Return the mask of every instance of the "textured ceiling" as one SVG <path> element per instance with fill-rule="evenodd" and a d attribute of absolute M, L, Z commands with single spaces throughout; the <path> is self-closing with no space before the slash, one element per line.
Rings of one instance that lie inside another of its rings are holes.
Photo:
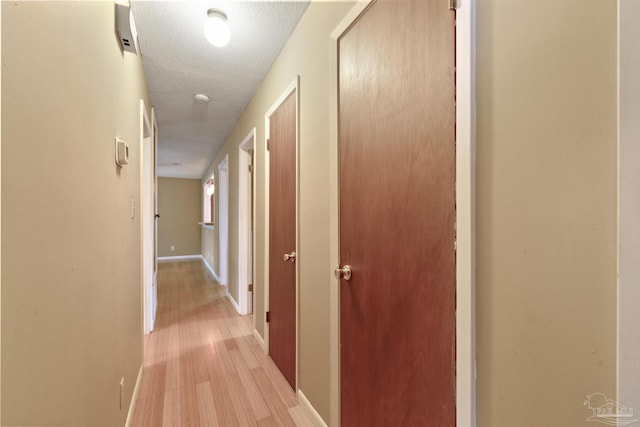
<path fill-rule="evenodd" d="M 138 0 L 131 3 L 150 96 L 155 110 L 158 126 L 158 175 L 166 177 L 201 178 L 260 84 L 308 5 L 307 1 L 161 1 Z M 211 46 L 205 38 L 203 30 L 208 8 L 219 8 L 227 14 L 231 35 L 230 43 L 222 48 Z M 198 93 L 207 94 L 212 100 L 207 104 L 197 103 L 192 96 Z"/>

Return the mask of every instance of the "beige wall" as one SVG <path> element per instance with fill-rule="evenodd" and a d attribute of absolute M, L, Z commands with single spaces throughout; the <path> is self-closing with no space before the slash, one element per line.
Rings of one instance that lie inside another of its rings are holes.
<path fill-rule="evenodd" d="M 203 188 L 200 180 L 196 179 L 164 178 L 158 178 L 158 211 L 161 216 L 158 220 L 158 257 L 194 255 L 199 255 L 201 251 L 201 227 L 198 223 L 202 221 L 203 210 L 202 199 Z M 174 251 L 170 251 L 172 246 L 176 247 Z"/>
<path fill-rule="evenodd" d="M 528 426 L 584 426 L 590 413 L 582 404 L 588 393 L 601 392 L 616 399 L 616 194 L 617 190 L 616 75 L 616 0 L 574 0 L 559 2 L 552 0 L 478 1 L 477 42 L 477 306 L 478 425 L 495 427 Z"/>
<path fill-rule="evenodd" d="M 140 97 L 149 105 L 140 55 L 122 54 L 114 31 L 114 2 L 2 2 L 2 255 L 2 425 L 123 426 L 141 362 L 142 337 L 141 294 L 141 226 L 139 217 L 130 218 L 131 199 L 140 207 Z M 114 162 L 114 137 L 126 140 L 130 147 L 130 164 L 120 170 Z M 119 408 L 119 382 L 124 377 L 124 409 Z"/>
<path fill-rule="evenodd" d="M 300 75 L 300 237 L 297 260 L 300 270 L 300 366 L 299 387 L 324 419 L 329 421 L 329 288 L 329 144 L 330 43 L 329 35 L 353 4 L 345 2 L 312 2 L 256 94 L 246 109 L 210 168 L 210 172 L 217 172 L 217 164 L 229 154 L 229 291 L 237 301 L 238 169 L 238 146 L 254 127 L 256 127 L 256 142 L 255 171 L 257 175 L 256 200 L 256 233 L 255 310 L 258 333 L 264 337 L 264 231 L 265 199 L 264 186 L 265 168 L 264 145 L 264 115 L 296 76 Z M 217 237 L 213 241 L 217 248 Z"/>

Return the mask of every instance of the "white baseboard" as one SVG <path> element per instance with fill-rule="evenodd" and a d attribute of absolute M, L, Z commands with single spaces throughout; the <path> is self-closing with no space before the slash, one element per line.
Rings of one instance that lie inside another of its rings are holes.
<path fill-rule="evenodd" d="M 143 364 L 141 364 L 132 396 L 126 420 L 125 427 L 130 427 L 132 426 L 137 400 L 138 395 L 143 373 Z"/>
<path fill-rule="evenodd" d="M 328 427 L 322 418 L 311 404 L 302 391 L 299 389 L 297 394 L 298 396 L 298 401 L 302 407 L 306 410 L 308 415 L 315 427 Z"/>
<path fill-rule="evenodd" d="M 203 256 L 199 255 L 186 255 L 184 256 L 174 256 L 158 257 L 157 260 L 160 261 L 165 261 L 184 260 L 188 260 L 199 259 Z"/>
<path fill-rule="evenodd" d="M 229 300 L 236 310 L 238 314 L 241 314 L 240 306 L 239 305 L 228 291 L 228 287 L 226 291 L 226 296 L 228 300 Z"/>
<path fill-rule="evenodd" d="M 256 329 L 253 330 L 253 335 L 264 352 L 267 353 L 266 348 L 265 342 L 262 336 L 260 336 L 260 335 Z"/>
<path fill-rule="evenodd" d="M 201 258 L 203 261 L 208 270 L 215 280 L 222 286 L 218 277 L 214 271 L 208 263 L 204 256 L 200 255 L 199 258 Z M 239 315 L 241 313 L 239 304 L 238 304 L 228 291 L 228 287 L 225 291 L 226 291 L 226 296 L 228 300 L 229 300 L 236 310 Z"/>
<path fill-rule="evenodd" d="M 216 281 L 218 283 L 220 283 L 220 281 L 217 275 L 213 269 L 204 257 L 205 256 L 200 255 L 199 257 L 201 258 L 209 272 Z"/>

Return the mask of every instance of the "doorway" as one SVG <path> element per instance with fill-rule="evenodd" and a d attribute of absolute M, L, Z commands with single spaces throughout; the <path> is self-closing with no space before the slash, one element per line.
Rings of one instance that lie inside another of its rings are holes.
<path fill-rule="evenodd" d="M 298 113 L 299 81 L 297 77 L 268 111 L 265 116 L 266 151 L 265 155 L 267 168 L 265 181 L 268 204 L 265 208 L 267 257 L 265 257 L 267 282 L 265 299 L 267 320 L 265 331 L 265 343 L 269 354 L 294 391 L 297 389 L 298 350 L 297 346 L 298 316 L 298 209 Z"/>
<path fill-rule="evenodd" d="M 239 168 L 238 229 L 238 274 L 239 306 L 241 315 L 253 313 L 253 258 L 254 238 L 253 233 L 254 227 L 253 223 L 254 213 L 254 179 L 253 166 L 255 138 L 255 127 L 245 138 L 239 147 Z"/>
<path fill-rule="evenodd" d="M 151 333 L 154 328 L 157 306 L 157 259 L 156 255 L 157 241 L 156 210 L 157 206 L 156 187 L 156 169 L 155 165 L 157 141 L 157 126 L 155 120 L 155 113 L 152 108 L 151 121 L 149 120 L 143 100 L 140 100 L 140 116 L 142 145 L 141 166 L 141 180 L 142 184 L 141 211 L 143 273 L 143 333 Z"/>
<path fill-rule="evenodd" d="M 218 164 L 218 215 L 219 237 L 219 275 L 220 285 L 227 287 L 228 281 L 228 211 L 228 155 Z"/>
<path fill-rule="evenodd" d="M 338 105 L 339 247 L 340 267 L 335 271 L 340 280 L 340 420 L 342 425 L 423 425 L 456 426 L 456 206 L 455 11 L 450 10 L 448 2 L 426 2 L 422 0 L 378 0 L 363 12 L 358 20 L 339 37 Z"/>
<path fill-rule="evenodd" d="M 456 341 L 455 345 L 456 381 L 456 425 L 476 426 L 475 311 L 475 108 L 475 38 L 476 0 L 455 3 L 455 24 L 456 68 L 455 78 L 456 106 L 456 122 L 455 126 L 456 146 L 456 244 Z M 373 1 L 365 0 L 355 4 L 331 34 L 332 44 L 331 113 L 330 170 L 331 176 L 330 211 L 331 269 L 326 272 L 332 283 L 330 290 L 330 324 L 332 349 L 330 356 L 331 380 L 330 425 L 340 425 L 341 402 L 340 347 L 340 293 L 343 280 L 335 280 L 334 269 L 340 264 L 339 241 L 339 188 L 338 125 L 339 115 L 338 54 L 342 35 L 357 21 Z"/>

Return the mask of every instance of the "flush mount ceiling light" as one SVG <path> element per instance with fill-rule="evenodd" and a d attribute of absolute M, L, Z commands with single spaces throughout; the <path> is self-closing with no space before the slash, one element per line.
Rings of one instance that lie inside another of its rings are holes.
<path fill-rule="evenodd" d="M 200 103 L 207 103 L 210 101 L 210 97 L 204 94 L 198 93 L 193 96 L 194 100 Z"/>
<path fill-rule="evenodd" d="M 205 36 L 211 44 L 217 47 L 222 47 L 228 45 L 230 38 L 230 30 L 227 21 L 227 15 L 219 9 L 209 9 L 207 12 L 208 17 L 204 27 Z"/>

